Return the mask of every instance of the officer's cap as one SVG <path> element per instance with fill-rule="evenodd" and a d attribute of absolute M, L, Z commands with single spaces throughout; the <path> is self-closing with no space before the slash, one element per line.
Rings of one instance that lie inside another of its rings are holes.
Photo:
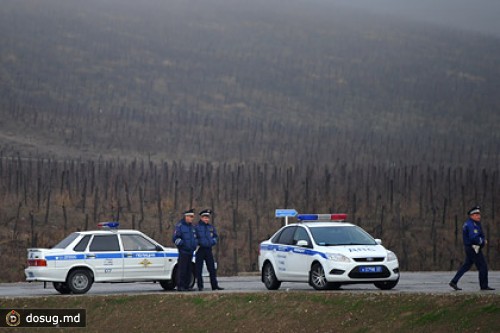
<path fill-rule="evenodd" d="M 184 216 L 192 216 L 196 215 L 194 213 L 194 209 L 189 209 L 191 210 L 188 210 L 184 212 L 183 213 Z"/>
<path fill-rule="evenodd" d="M 472 208 L 468 211 L 468 215 L 470 215 L 480 213 L 480 207 L 478 206 L 476 206 Z"/>
<path fill-rule="evenodd" d="M 200 216 L 209 216 L 213 215 L 213 211 L 210 209 L 204 209 L 206 210 L 202 210 L 200 213 Z"/>

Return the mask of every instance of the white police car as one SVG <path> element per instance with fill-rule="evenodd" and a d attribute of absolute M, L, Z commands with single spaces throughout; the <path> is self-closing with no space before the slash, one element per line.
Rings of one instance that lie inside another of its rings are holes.
<path fill-rule="evenodd" d="M 176 270 L 178 255 L 177 249 L 164 247 L 138 230 L 118 230 L 119 223 L 115 222 L 104 222 L 98 224 L 103 230 L 76 232 L 72 233 L 52 248 L 28 248 L 27 268 L 25 270 L 26 280 L 30 282 L 35 281 L 53 282 L 54 288 L 62 294 L 82 294 L 87 292 L 94 282 L 135 282 L 150 281 L 159 282 L 162 288 L 166 290 L 173 290 L 176 285 Z M 190 289 L 194 284 L 194 274 L 191 278 Z"/>
<path fill-rule="evenodd" d="M 352 224 L 343 222 L 346 218 L 347 214 L 298 214 L 299 223 L 290 224 L 283 227 L 268 240 L 261 243 L 259 250 L 259 266 L 262 281 L 268 290 L 275 290 L 279 288 L 282 282 L 307 282 L 314 288 L 318 290 L 337 289 L 346 284 L 372 283 L 380 289 L 386 290 L 394 288 L 399 280 L 399 264 L 396 255 L 382 246 L 380 240 L 374 238 L 361 228 Z"/>

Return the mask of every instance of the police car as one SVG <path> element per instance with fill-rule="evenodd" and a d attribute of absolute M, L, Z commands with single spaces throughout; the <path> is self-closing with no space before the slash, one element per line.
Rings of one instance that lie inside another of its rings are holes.
<path fill-rule="evenodd" d="M 282 282 L 308 282 L 315 290 L 338 289 L 345 284 L 372 283 L 378 288 L 384 290 L 392 289 L 397 285 L 400 276 L 398 259 L 394 253 L 384 248 L 381 244 L 381 240 L 375 239 L 361 228 L 350 223 L 343 222 L 347 218 L 347 214 L 300 214 L 296 216 L 299 222 L 285 225 L 268 240 L 260 244 L 258 261 L 262 281 L 268 290 L 275 290 L 279 288 Z"/>
<path fill-rule="evenodd" d="M 25 270 L 26 280 L 30 282 L 37 281 L 52 282 L 55 289 L 62 294 L 84 294 L 89 290 L 94 282 L 135 282 L 150 281 L 159 282 L 162 288 L 166 290 L 173 290 L 176 285 L 176 275 L 178 253 L 177 249 L 164 247 L 138 230 L 118 230 L 119 224 L 115 222 L 103 222 L 98 225 L 102 230 L 76 232 L 72 233 L 52 248 L 28 248 L 27 268 Z M 194 285 L 194 274 L 191 278 L 190 288 Z"/>

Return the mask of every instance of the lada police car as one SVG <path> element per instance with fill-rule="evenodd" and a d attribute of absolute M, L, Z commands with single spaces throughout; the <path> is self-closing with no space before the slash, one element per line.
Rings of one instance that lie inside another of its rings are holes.
<path fill-rule="evenodd" d="M 37 281 L 52 282 L 55 289 L 62 294 L 82 294 L 87 292 L 94 282 L 133 282 L 152 281 L 159 282 L 162 288 L 169 291 L 176 287 L 178 249 L 164 247 L 154 240 L 137 230 L 118 230 L 118 222 L 105 222 L 98 225 L 102 230 L 76 232 L 72 233 L 52 248 L 29 248 L 25 273 L 27 281 Z M 194 274 L 191 278 L 190 288 L 194 285 Z"/>
<path fill-rule="evenodd" d="M 296 216 L 299 222 L 284 226 L 268 240 L 261 243 L 259 250 L 259 268 L 261 272 L 261 278 L 267 289 L 272 290 L 278 289 L 282 282 L 307 282 L 314 288 L 318 290 L 337 289 L 346 284 L 373 283 L 377 288 L 386 290 L 394 288 L 397 284 L 400 276 L 398 259 L 394 253 L 384 248 L 381 244 L 381 240 L 375 239 L 361 228 L 350 223 L 342 222 L 347 218 L 346 214 L 300 214 Z"/>

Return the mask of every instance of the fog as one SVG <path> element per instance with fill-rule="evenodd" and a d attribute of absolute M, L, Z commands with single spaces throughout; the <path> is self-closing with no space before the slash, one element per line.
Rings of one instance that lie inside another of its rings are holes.
<path fill-rule="evenodd" d="M 435 24 L 458 30 L 473 31 L 495 36 L 500 38 L 500 1 L 496 0 L 387 0 L 333 0 L 342 5 L 368 10 L 374 13 L 395 16 L 404 19 L 408 19 Z"/>

